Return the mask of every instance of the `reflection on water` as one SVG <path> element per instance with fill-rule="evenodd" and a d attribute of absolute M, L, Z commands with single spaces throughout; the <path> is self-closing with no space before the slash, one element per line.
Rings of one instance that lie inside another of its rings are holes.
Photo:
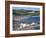
<path fill-rule="evenodd" d="M 13 30 L 36 30 L 40 29 L 40 16 L 13 16 Z"/>

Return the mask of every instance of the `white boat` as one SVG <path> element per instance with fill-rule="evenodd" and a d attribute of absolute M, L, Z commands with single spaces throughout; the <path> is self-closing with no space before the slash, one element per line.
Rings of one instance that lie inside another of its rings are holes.
<path fill-rule="evenodd" d="M 33 22 L 32 23 L 31 25 L 35 25 L 37 23 Z"/>

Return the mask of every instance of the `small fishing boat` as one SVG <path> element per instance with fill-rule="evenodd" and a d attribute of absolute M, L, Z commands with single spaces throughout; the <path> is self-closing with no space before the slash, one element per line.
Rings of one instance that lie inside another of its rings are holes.
<path fill-rule="evenodd" d="M 37 23 L 33 22 L 32 23 L 31 25 L 35 25 Z"/>

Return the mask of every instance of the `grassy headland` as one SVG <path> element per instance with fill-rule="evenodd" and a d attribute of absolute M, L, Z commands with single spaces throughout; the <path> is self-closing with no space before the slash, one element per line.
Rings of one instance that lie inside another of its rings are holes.
<path fill-rule="evenodd" d="M 35 16 L 39 16 L 40 15 L 40 11 L 34 11 L 34 13 L 28 13 L 33 11 L 32 10 L 13 10 L 13 15 L 26 15 Z"/>

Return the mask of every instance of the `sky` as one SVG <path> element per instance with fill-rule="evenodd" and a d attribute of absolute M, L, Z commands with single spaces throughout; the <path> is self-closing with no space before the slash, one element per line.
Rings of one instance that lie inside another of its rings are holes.
<path fill-rule="evenodd" d="M 23 7 L 13 7 L 13 9 L 19 10 L 23 9 L 26 10 L 30 10 L 37 11 L 41 9 L 39 8 L 35 8 Z"/>

